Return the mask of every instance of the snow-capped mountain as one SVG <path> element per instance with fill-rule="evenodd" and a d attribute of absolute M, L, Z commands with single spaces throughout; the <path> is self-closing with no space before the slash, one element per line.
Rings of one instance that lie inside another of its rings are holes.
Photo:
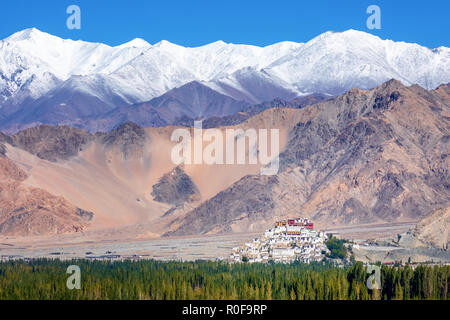
<path fill-rule="evenodd" d="M 112 47 L 99 43 L 92 43 L 81 41 L 65 40 L 32 28 L 16 33 L 0 42 L 0 90 L 3 100 L 13 97 L 26 87 L 27 91 L 32 98 L 38 98 L 62 82 L 68 80 L 71 76 L 76 75 L 109 74 L 133 59 L 151 46 L 143 40 L 136 39 L 119 47 Z"/>
<path fill-rule="evenodd" d="M 144 53 L 140 55 L 111 74 L 111 77 L 124 84 L 132 82 L 132 92 L 143 101 L 159 96 L 172 89 L 194 81 L 209 82 L 225 78 L 238 71 L 249 67 L 260 70 L 285 55 L 292 53 L 303 44 L 285 42 L 262 48 L 256 46 L 228 44 L 220 41 L 196 48 L 187 48 L 165 41 L 161 41 L 150 48 Z"/>
<path fill-rule="evenodd" d="M 443 83 L 450 83 L 450 49 L 445 47 L 431 49 L 414 44 L 384 40 L 361 31 L 327 32 L 305 43 L 283 42 L 264 47 L 230 44 L 220 41 L 194 48 L 181 46 L 164 41 L 151 45 L 140 38 L 113 48 L 105 44 L 61 39 L 33 28 L 16 33 L 0 42 L 0 127 L 4 128 L 16 123 L 34 123 L 33 116 L 39 114 L 39 119 L 56 123 L 89 117 L 97 117 L 116 108 L 152 100 L 174 89 L 195 81 L 219 93 L 210 97 L 228 96 L 237 101 L 257 103 L 278 98 L 289 99 L 313 93 L 336 95 L 354 87 L 368 89 L 392 78 L 399 80 L 406 84 L 418 84 L 427 89 L 432 89 Z M 190 110 L 205 110 L 203 106 L 190 106 Z M 42 112 L 58 115 L 46 117 Z M 214 106 L 208 101 L 203 101 L 207 105 Z M 207 114 L 215 114 L 209 109 Z"/>
<path fill-rule="evenodd" d="M 248 67 L 240 69 L 228 76 L 219 79 L 206 82 L 204 84 L 221 93 L 232 97 L 237 100 L 242 100 L 254 104 L 266 101 L 270 101 L 276 98 L 281 98 L 286 100 L 290 100 L 303 94 L 293 86 L 275 75 L 269 75 L 264 69 L 260 70 L 253 67 Z"/>
<path fill-rule="evenodd" d="M 279 77 L 303 92 L 320 92 L 334 95 L 339 94 L 351 88 L 370 89 L 389 79 L 401 80 L 405 85 L 418 84 L 426 89 L 433 89 L 441 84 L 450 82 L 450 48 L 442 47 L 433 50 L 414 44 L 381 39 L 373 35 L 353 30 L 349 30 L 341 33 L 327 32 L 306 43 L 293 54 L 284 56 L 264 69 L 268 74 Z"/>

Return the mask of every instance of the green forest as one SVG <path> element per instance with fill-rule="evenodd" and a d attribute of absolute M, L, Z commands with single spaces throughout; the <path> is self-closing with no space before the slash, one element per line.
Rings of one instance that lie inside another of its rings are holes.
<path fill-rule="evenodd" d="M 64 261 L 58 260 L 39 259 L 28 261 L 16 261 L 0 262 L 0 300 L 11 299 L 115 299 L 154 299 L 158 300 L 237 299 L 325 300 L 414 299 L 449 299 L 449 290 L 450 266 L 381 266 L 381 290 L 369 290 L 366 285 L 366 280 L 370 276 L 365 267 L 359 262 L 343 268 L 337 267 L 330 263 L 317 262 L 309 264 L 296 263 L 286 264 L 252 264 L 244 263 L 230 264 L 223 262 L 202 261 L 190 262 L 164 262 L 151 260 L 133 261 L 100 261 L 80 260 Z M 81 271 L 81 289 L 69 290 L 66 285 L 69 276 L 66 272 L 68 265 L 78 265 Z"/>

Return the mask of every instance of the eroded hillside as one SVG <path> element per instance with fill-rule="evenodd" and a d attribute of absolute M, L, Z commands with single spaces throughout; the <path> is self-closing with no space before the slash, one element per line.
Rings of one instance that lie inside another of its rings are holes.
<path fill-rule="evenodd" d="M 179 235 L 261 229 L 280 217 L 303 216 L 311 218 L 322 226 L 401 221 L 418 221 L 434 210 L 450 203 L 449 169 L 450 133 L 450 112 L 449 87 L 444 85 L 433 91 L 427 91 L 418 86 L 406 87 L 399 82 L 392 80 L 372 90 L 366 91 L 354 89 L 337 98 L 301 109 L 298 123 L 291 129 L 289 140 L 281 156 L 281 168 L 279 174 L 268 181 L 264 176 L 247 176 L 193 210 L 173 224 L 174 228 L 168 235 Z M 259 189 L 255 196 L 255 186 Z"/>
<path fill-rule="evenodd" d="M 27 174 L 6 157 L 4 145 L 1 145 L 0 164 L 0 234 L 5 235 L 27 235 L 58 234 L 76 232 L 81 232 L 88 226 L 93 217 L 93 213 L 79 208 L 70 203 L 64 198 L 53 195 L 45 190 L 28 186 L 23 182 L 27 179 Z"/>
<path fill-rule="evenodd" d="M 189 235 L 263 230 L 277 219 L 295 216 L 309 217 L 321 227 L 386 222 L 418 221 L 439 208 L 448 207 L 450 200 L 449 174 L 450 112 L 450 90 L 447 84 L 429 92 L 418 86 L 407 87 L 396 81 L 389 81 L 371 90 L 354 89 L 341 96 L 299 109 L 279 107 L 263 111 L 231 127 L 219 127 L 223 134 L 227 128 L 280 129 L 280 171 L 274 176 L 260 176 L 260 165 L 185 165 L 181 168 L 171 160 L 171 152 L 175 144 L 169 137 L 177 127 L 143 128 L 129 121 L 107 133 L 90 134 L 78 129 L 44 126 L 28 129 L 11 136 L 1 135 L 3 159 L 7 159 L 1 184 L 11 191 L 3 191 L 4 210 L 1 221 L 5 221 L 32 199 L 35 206 L 32 217 L 45 216 L 49 222 L 47 227 L 37 228 L 38 220 L 30 218 L 26 221 L 17 218 L 6 224 L 3 230 L 17 230 L 16 234 L 44 234 L 85 230 L 127 230 L 128 238 L 156 237 L 162 235 Z M 86 212 L 94 213 L 92 220 L 86 222 Z M 19 180 L 10 178 L 15 172 L 21 172 Z M 208 123 L 235 123 L 216 120 Z M 52 221 L 44 212 L 51 212 Z M 60 223 L 66 227 L 51 227 Z"/>

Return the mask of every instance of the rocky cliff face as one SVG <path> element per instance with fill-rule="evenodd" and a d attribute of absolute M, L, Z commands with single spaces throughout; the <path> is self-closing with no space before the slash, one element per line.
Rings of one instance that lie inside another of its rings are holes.
<path fill-rule="evenodd" d="M 450 111 L 449 86 L 442 86 L 432 91 L 427 91 L 418 86 L 406 87 L 399 82 L 392 80 L 372 90 L 366 91 L 354 89 L 337 98 L 302 109 L 302 118 L 290 132 L 290 139 L 280 157 L 280 173 L 268 183 L 265 177 L 255 176 L 245 178 L 188 213 L 171 235 L 178 235 L 247 229 L 257 224 L 261 229 L 273 222 L 275 217 L 290 216 L 307 216 L 324 225 L 338 225 L 387 221 L 419 220 L 434 210 L 450 203 L 449 167 L 450 133 Z M 256 194 L 253 186 L 261 186 Z M 238 187 L 240 192 L 232 193 Z"/>

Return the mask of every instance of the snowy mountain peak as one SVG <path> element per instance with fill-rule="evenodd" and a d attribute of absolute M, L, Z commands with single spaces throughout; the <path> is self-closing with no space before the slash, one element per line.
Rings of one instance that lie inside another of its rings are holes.
<path fill-rule="evenodd" d="M 138 48 L 146 48 L 151 47 L 151 43 L 150 45 L 146 40 L 140 38 L 136 38 L 128 42 L 118 46 L 116 47 L 123 48 L 127 48 L 131 47 Z"/>
<path fill-rule="evenodd" d="M 162 40 L 158 42 L 153 46 L 156 47 L 183 47 L 178 45 L 177 45 L 170 42 L 166 40 Z"/>
<path fill-rule="evenodd" d="M 216 49 L 222 48 L 228 45 L 226 44 L 228 43 L 223 42 L 225 41 L 220 40 L 218 41 L 217 41 L 207 44 L 201 47 L 207 48 Z"/>
<path fill-rule="evenodd" d="M 48 41 L 63 40 L 60 38 L 45 32 L 38 30 L 40 29 L 34 28 L 29 28 L 15 33 L 3 40 L 3 41 L 8 42 L 21 42 L 25 41 L 42 42 Z"/>
<path fill-rule="evenodd" d="M 306 47 L 315 45 L 326 46 L 343 46 L 347 48 L 354 47 L 362 46 L 366 46 L 370 45 L 374 43 L 380 43 L 384 41 L 377 36 L 364 32 L 356 30 L 350 29 L 342 32 L 327 31 L 312 39 L 305 44 Z"/>
<path fill-rule="evenodd" d="M 371 34 L 355 30 L 349 30 L 342 32 L 326 32 L 310 40 L 290 55 L 285 55 L 264 69 L 268 74 L 281 78 L 298 89 L 308 92 L 317 92 L 335 95 L 340 94 L 351 88 L 369 89 L 392 78 L 402 81 L 405 85 L 418 84 L 427 89 L 432 89 L 443 83 L 450 82 L 450 57 L 445 50 L 431 50 L 417 44 L 384 40 Z"/>
<path fill-rule="evenodd" d="M 363 31 L 352 29 L 347 29 L 349 30 L 339 31 L 327 31 L 310 40 L 313 41 L 316 39 L 326 39 L 331 37 L 350 38 L 348 37 L 359 38 L 374 38 L 382 40 L 377 36 Z"/>
<path fill-rule="evenodd" d="M 216 41 L 212 43 L 211 44 L 211 45 L 220 46 L 226 45 L 226 42 L 222 41 L 223 40 L 220 40 Z"/>
<path fill-rule="evenodd" d="M 45 35 L 49 35 L 35 28 L 29 28 L 15 33 L 9 37 L 7 39 L 11 41 L 19 41 L 28 40 L 34 37 L 42 36 Z"/>
<path fill-rule="evenodd" d="M 236 99 L 257 102 L 273 98 L 297 96 L 307 93 L 318 93 L 336 95 L 352 88 L 369 89 L 393 78 L 401 81 L 405 84 L 418 84 L 427 89 L 432 89 L 443 83 L 450 83 L 450 48 L 442 47 L 432 50 L 416 44 L 384 40 L 374 35 L 352 29 L 341 32 L 326 32 L 305 43 L 285 41 L 262 47 L 253 45 L 227 43 L 220 41 L 197 47 L 185 47 L 163 40 L 152 46 L 144 40 L 138 38 L 121 45 L 113 47 L 104 44 L 81 41 L 65 40 L 34 28 L 30 28 L 16 33 L 0 42 L 0 107 L 10 104 L 17 105 L 28 99 L 36 99 L 60 88 L 87 93 L 100 99 L 112 101 L 108 96 L 120 97 L 120 101 L 132 103 L 150 100 L 163 94 L 174 88 L 182 86 L 192 81 L 200 81 L 207 86 Z"/>

